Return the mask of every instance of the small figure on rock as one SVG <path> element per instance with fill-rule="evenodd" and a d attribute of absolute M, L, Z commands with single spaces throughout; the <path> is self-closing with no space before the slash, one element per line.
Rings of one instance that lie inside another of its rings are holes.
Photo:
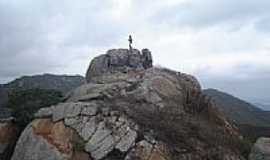
<path fill-rule="evenodd" d="M 129 40 L 128 38 L 129 44 L 129 50 L 132 51 L 132 45 L 131 47 L 133 40 L 131 35 L 129 35 Z"/>

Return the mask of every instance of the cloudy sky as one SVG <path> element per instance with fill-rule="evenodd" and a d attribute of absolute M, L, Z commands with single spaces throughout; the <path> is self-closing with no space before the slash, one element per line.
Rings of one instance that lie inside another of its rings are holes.
<path fill-rule="evenodd" d="M 111 48 L 124 48 L 128 46 L 127 37 L 131 33 L 134 38 L 134 46 L 139 49 L 148 48 L 152 51 L 155 64 L 167 67 L 197 76 L 204 88 L 217 88 L 245 99 L 264 102 L 270 101 L 270 8 L 270 0 L 154 0 L 64 0 L 0 0 L 0 83 L 5 83 L 19 76 L 47 73 L 64 74 L 79 74 L 84 75 L 91 59 Z"/>

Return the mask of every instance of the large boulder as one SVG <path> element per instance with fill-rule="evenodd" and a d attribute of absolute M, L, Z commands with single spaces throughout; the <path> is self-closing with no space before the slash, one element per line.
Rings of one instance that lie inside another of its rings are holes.
<path fill-rule="evenodd" d="M 103 160 L 171 160 L 177 159 L 188 160 L 199 160 L 203 159 L 216 160 L 240 160 L 241 156 L 238 149 L 233 146 L 239 139 L 238 132 L 214 108 L 214 103 L 207 97 L 202 94 L 200 84 L 193 76 L 162 68 L 156 68 L 146 62 L 152 61 L 150 52 L 143 50 L 141 55 L 136 49 L 131 53 L 127 50 L 110 50 L 107 55 L 102 55 L 93 60 L 88 70 L 88 83 L 77 88 L 69 94 L 65 102 L 46 108 L 42 108 L 35 114 L 36 118 L 24 131 L 17 144 L 12 160 L 45 160 L 49 159 L 62 160 L 80 159 Z M 142 62 L 143 57 L 148 57 Z"/>
<path fill-rule="evenodd" d="M 113 49 L 108 51 L 107 52 L 107 53 L 103 55 L 97 57 L 92 60 L 86 74 L 86 78 L 87 82 L 89 82 L 94 79 L 93 78 L 97 77 L 106 73 L 110 74 L 116 72 L 120 72 L 124 73 L 131 69 L 144 69 L 151 68 L 152 66 L 152 57 L 151 52 L 147 49 L 143 49 L 141 53 L 138 49 L 127 50 L 129 49 Z"/>
<path fill-rule="evenodd" d="M 254 145 L 249 156 L 249 160 L 270 160 L 270 138 L 262 137 L 258 139 Z"/>
<path fill-rule="evenodd" d="M 30 124 L 26 127 L 17 143 L 14 154 L 13 155 L 12 160 L 64 160 L 68 159 L 73 160 L 90 160 L 89 155 L 77 148 L 76 147 L 80 145 L 80 137 L 76 134 L 74 130 L 64 125 L 62 121 L 58 122 L 54 122 L 47 118 L 42 118 L 44 119 L 39 119 L 35 120 Z M 78 155 L 81 155 L 81 158 L 78 158 Z"/>

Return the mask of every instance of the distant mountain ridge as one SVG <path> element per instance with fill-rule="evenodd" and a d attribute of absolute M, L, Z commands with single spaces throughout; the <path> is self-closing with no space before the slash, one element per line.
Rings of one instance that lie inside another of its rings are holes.
<path fill-rule="evenodd" d="M 241 125 L 246 124 L 256 126 L 270 126 L 270 112 L 262 110 L 262 109 L 257 107 L 252 104 L 233 96 L 227 93 L 219 91 L 215 89 L 207 89 L 203 91 L 204 93 L 205 94 L 213 98 L 214 100 L 217 105 L 218 110 L 224 114 L 227 118 L 236 123 Z"/>
<path fill-rule="evenodd" d="M 262 103 L 254 102 L 253 104 L 256 106 L 265 110 L 270 111 L 270 104 L 268 103 Z"/>
<path fill-rule="evenodd" d="M 3 85 L 3 86 L 9 90 L 12 89 L 32 89 L 36 88 L 43 89 L 52 89 L 60 91 L 63 93 L 66 93 L 72 89 L 79 86 L 79 85 L 83 84 L 85 80 L 84 77 L 83 77 L 79 75 L 62 75 L 46 74 L 42 74 L 44 75 L 25 76 L 15 79 L 15 80 Z"/>
<path fill-rule="evenodd" d="M 12 92 L 14 90 L 22 90 L 35 89 L 39 89 L 54 90 L 59 91 L 63 94 L 65 94 L 75 88 L 85 83 L 85 79 L 83 76 L 77 75 L 60 75 L 46 74 L 42 74 L 44 75 L 24 76 L 16 79 L 6 84 L 0 84 L 0 118 L 8 117 L 9 116 L 9 112 L 7 108 L 5 108 L 6 105 L 8 101 L 8 94 Z"/>

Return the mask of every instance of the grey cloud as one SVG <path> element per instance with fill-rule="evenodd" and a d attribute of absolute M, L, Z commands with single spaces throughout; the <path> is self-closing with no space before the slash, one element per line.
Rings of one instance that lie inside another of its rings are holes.
<path fill-rule="evenodd" d="M 110 10 L 113 5 L 113 1 L 109 0 L 100 1 L 98 0 L 81 0 L 77 2 L 73 0 L 48 0 L 44 1 L 28 0 L 0 0 L 0 83 L 5 82 L 21 75 L 49 72 L 54 73 L 61 71 L 65 72 L 71 68 L 82 66 L 86 67 L 89 62 L 88 58 L 92 57 L 98 53 L 91 52 L 92 49 L 97 50 L 104 48 L 108 48 L 115 44 L 126 35 L 130 30 L 143 35 L 142 40 L 144 43 L 149 31 L 149 35 L 156 33 L 159 35 L 170 33 L 171 29 L 179 30 L 183 27 L 204 29 L 208 27 L 220 25 L 221 31 L 225 27 L 229 26 L 237 32 L 239 28 L 252 23 L 256 29 L 264 32 L 269 30 L 270 9 L 270 1 L 266 0 L 257 1 L 253 0 L 192 0 L 173 7 L 159 6 L 161 8 L 154 8 L 153 0 L 133 0 L 131 9 L 131 17 L 124 16 L 124 19 L 114 20 L 110 14 Z M 222 77 L 218 77 L 202 71 L 197 75 L 205 87 L 217 88 L 245 97 L 252 95 L 259 97 L 265 97 L 270 88 L 264 84 L 270 80 L 268 66 L 254 66 L 250 64 L 241 64 L 232 70 L 236 76 L 227 75 Z M 231 53 L 235 52 L 238 47 L 245 50 L 256 53 L 258 48 L 257 43 L 251 47 L 248 42 L 242 45 L 231 43 L 225 44 L 228 46 L 221 49 Z M 237 78 L 237 73 L 243 73 L 250 76 L 244 79 Z M 163 23 L 169 25 L 169 32 L 166 28 L 161 28 Z M 171 57 L 174 59 L 182 60 L 181 57 Z M 163 38 L 157 36 L 157 41 Z M 222 44 L 227 42 L 221 40 Z M 228 45 L 238 45 L 232 47 Z M 157 46 L 156 50 L 161 49 Z M 253 33 L 247 36 L 253 36 Z"/>
<path fill-rule="evenodd" d="M 226 92 L 234 95 L 248 101 L 253 102 L 257 101 L 264 102 L 270 102 L 270 95 L 269 97 L 270 85 L 267 84 L 270 80 L 270 68 L 265 66 L 257 66 L 250 64 L 240 64 L 231 70 L 232 72 L 231 76 L 218 77 L 214 75 L 210 75 L 204 72 L 203 71 L 197 74 L 201 83 L 202 83 L 204 88 L 215 88 Z M 245 74 L 245 76 L 241 78 L 241 75 L 239 78 L 239 74 Z"/>
<path fill-rule="evenodd" d="M 157 22 L 163 21 L 165 23 L 172 23 L 177 26 L 182 27 L 190 27 L 197 28 L 213 26 L 219 24 L 225 25 L 241 26 L 246 25 L 249 23 L 253 23 L 254 21 L 259 22 L 266 17 L 270 17 L 270 13 L 269 11 L 270 5 L 270 1 L 266 0 L 256 1 L 258 0 L 224 0 L 220 1 L 212 0 L 206 0 L 202 1 L 198 0 L 194 0 L 179 4 L 178 6 L 170 7 L 166 9 L 160 11 L 157 15 L 153 16 L 153 20 Z"/>
<path fill-rule="evenodd" d="M 55 69 L 66 68 L 73 59 L 70 59 L 86 53 L 79 53 L 80 48 L 87 47 L 91 48 L 109 46 L 118 39 L 125 32 L 124 28 L 119 29 L 120 25 L 112 22 L 109 17 L 107 18 L 102 15 L 107 6 L 104 3 L 103 7 L 98 1 L 92 1 L 84 0 L 79 3 L 70 0 L 64 1 L 63 0 L 55 1 L 50 0 L 46 1 L 35 1 L 31 0 L 21 1 L 10 1 L 4 0 L 0 2 L 0 53 L 1 57 L 0 62 L 0 75 L 1 79 L 7 79 L 7 77 L 16 77 L 21 75 L 48 72 L 54 72 Z"/>
<path fill-rule="evenodd" d="M 265 18 L 260 19 L 255 22 L 254 27 L 258 30 L 264 32 L 270 32 L 270 15 L 268 16 L 263 17 Z"/>
<path fill-rule="evenodd" d="M 206 78 L 206 77 L 200 79 L 201 82 L 205 88 L 215 88 L 226 92 L 234 95 L 235 96 L 250 102 L 252 102 L 269 103 L 270 101 L 269 90 L 270 92 L 270 87 L 268 84 L 269 80 L 270 82 L 270 77 L 265 77 L 261 78 L 259 74 L 258 77 L 252 79 L 239 81 L 241 80 L 227 79 L 217 79 L 213 77 Z M 270 108 L 267 109 L 270 110 Z"/>

